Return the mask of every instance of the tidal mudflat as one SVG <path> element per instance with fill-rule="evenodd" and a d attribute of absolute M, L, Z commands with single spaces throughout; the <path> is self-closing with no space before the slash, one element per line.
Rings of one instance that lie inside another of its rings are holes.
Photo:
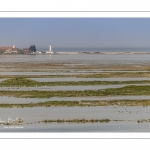
<path fill-rule="evenodd" d="M 132 55 L 127 54 L 109 55 L 94 55 L 89 55 L 24 55 L 6 55 L 0 56 L 0 78 L 1 76 L 0 83 L 0 116 L 1 122 L 0 131 L 5 132 L 82 132 L 149 132 L 150 116 L 149 106 L 150 94 L 149 89 L 150 85 L 149 81 L 150 77 L 149 55 L 145 54 L 136 54 Z M 7 122 L 8 118 L 23 118 L 23 124 L 20 126 L 4 125 L 3 121 Z M 108 102 L 112 100 L 114 102 Z"/>

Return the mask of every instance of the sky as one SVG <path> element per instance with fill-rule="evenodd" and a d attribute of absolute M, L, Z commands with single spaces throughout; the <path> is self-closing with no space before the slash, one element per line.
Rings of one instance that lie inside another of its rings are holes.
<path fill-rule="evenodd" d="M 16 47 L 21 49 L 30 47 L 30 45 L 35 45 L 37 49 L 45 48 L 49 49 L 49 44 L 52 44 L 53 48 L 150 48 L 150 18 L 0 18 L 0 46 L 8 46 L 15 45 Z"/>

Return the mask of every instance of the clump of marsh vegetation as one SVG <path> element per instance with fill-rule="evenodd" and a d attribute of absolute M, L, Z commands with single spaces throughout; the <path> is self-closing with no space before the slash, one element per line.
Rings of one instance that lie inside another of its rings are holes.
<path fill-rule="evenodd" d="M 8 86 L 6 87 L 15 86 L 35 86 L 37 82 L 36 81 L 25 78 L 19 77 L 15 77 L 17 78 L 11 78 L 7 80 L 5 80 L 0 83 L 0 86 Z"/>
<path fill-rule="evenodd" d="M 60 107 L 65 106 L 70 107 L 77 106 L 81 107 L 98 106 L 115 106 L 113 105 L 118 106 L 150 106 L 150 100 L 109 100 L 105 101 L 107 100 L 99 101 L 88 101 L 84 100 L 82 101 L 51 101 L 35 103 L 18 104 L 0 104 L 0 107 L 8 108 L 12 108 L 16 107 L 17 108 L 34 107 Z"/>
<path fill-rule="evenodd" d="M 142 119 L 137 121 L 139 123 L 147 122 L 150 122 L 150 119 Z"/>
<path fill-rule="evenodd" d="M 26 98 L 43 98 L 60 97 L 83 97 L 100 96 L 109 96 L 126 95 L 150 95 L 150 86 L 146 86 L 148 85 L 144 86 L 128 86 L 120 88 L 113 88 L 102 90 L 94 90 L 76 91 L 39 91 L 35 90 L 31 91 L 0 91 L 0 96 L 10 96 Z"/>
<path fill-rule="evenodd" d="M 87 122 L 95 123 L 100 122 L 101 123 L 105 123 L 103 122 L 107 123 L 111 121 L 110 119 L 88 119 L 90 120 L 86 119 L 69 119 L 67 120 L 63 119 L 59 119 L 55 120 L 48 120 L 40 121 L 46 123 L 51 123 L 55 122 L 60 123 L 89 123 Z"/>
<path fill-rule="evenodd" d="M 71 86 L 84 85 L 82 86 L 91 85 L 104 85 L 121 84 L 146 84 L 150 83 L 150 80 L 138 81 L 95 81 L 97 80 L 93 81 L 70 81 L 66 82 L 62 81 L 58 82 L 39 82 L 23 77 L 15 77 L 11 78 L 7 80 L 2 81 L 0 84 L 0 86 L 7 86 L 5 87 L 15 86 L 19 87 L 24 86 L 30 87 L 41 86 Z"/>
<path fill-rule="evenodd" d="M 150 83 L 150 81 L 149 80 L 141 81 L 95 81 L 97 80 L 93 81 L 82 81 L 74 82 L 76 81 L 60 82 L 56 82 L 58 81 L 52 82 L 38 82 L 27 78 L 21 77 L 14 77 L 16 78 L 11 78 L 7 80 L 2 81 L 0 84 L 0 86 L 8 86 L 6 87 L 15 86 L 21 86 L 19 87 L 24 86 L 30 87 L 37 86 L 66 86 L 83 85 L 104 85 L 121 84 L 146 84 Z"/>

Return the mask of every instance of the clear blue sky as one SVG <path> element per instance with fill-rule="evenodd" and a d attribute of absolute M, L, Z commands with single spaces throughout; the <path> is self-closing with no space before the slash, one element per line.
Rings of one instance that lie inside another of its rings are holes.
<path fill-rule="evenodd" d="M 47 48 L 50 43 L 52 44 L 53 48 L 150 48 L 150 18 L 0 18 L 0 46 L 15 45 L 19 48 L 23 48 L 28 47 L 33 44 L 36 45 L 37 49 L 43 48 Z"/>

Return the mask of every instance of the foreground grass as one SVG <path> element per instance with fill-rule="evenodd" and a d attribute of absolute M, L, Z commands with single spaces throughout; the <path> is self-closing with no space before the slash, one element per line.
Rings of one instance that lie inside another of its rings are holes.
<path fill-rule="evenodd" d="M 53 101 L 43 102 L 35 103 L 19 104 L 0 104 L 0 107 L 7 108 L 13 108 L 17 107 L 17 108 L 34 107 L 52 107 L 56 106 L 59 107 L 64 106 L 69 107 L 78 106 L 82 107 L 89 106 L 87 107 L 92 106 L 115 106 L 113 105 L 118 106 L 144 106 L 142 107 L 150 106 L 150 100 L 109 100 L 105 101 L 107 100 L 99 101 L 87 101 L 83 100 L 85 101 Z"/>
<path fill-rule="evenodd" d="M 24 86 L 30 87 L 45 86 L 70 86 L 85 85 L 83 86 L 90 85 L 104 85 L 121 84 L 150 84 L 150 80 L 138 81 L 82 81 L 74 82 L 76 81 L 62 82 L 64 81 L 60 82 L 39 82 L 29 79 L 22 77 L 17 77 L 15 78 L 11 78 L 7 80 L 2 81 L 0 84 L 1 88 L 2 87 L 6 86 L 4 87 L 17 86 L 21 86 L 19 87 Z"/>

